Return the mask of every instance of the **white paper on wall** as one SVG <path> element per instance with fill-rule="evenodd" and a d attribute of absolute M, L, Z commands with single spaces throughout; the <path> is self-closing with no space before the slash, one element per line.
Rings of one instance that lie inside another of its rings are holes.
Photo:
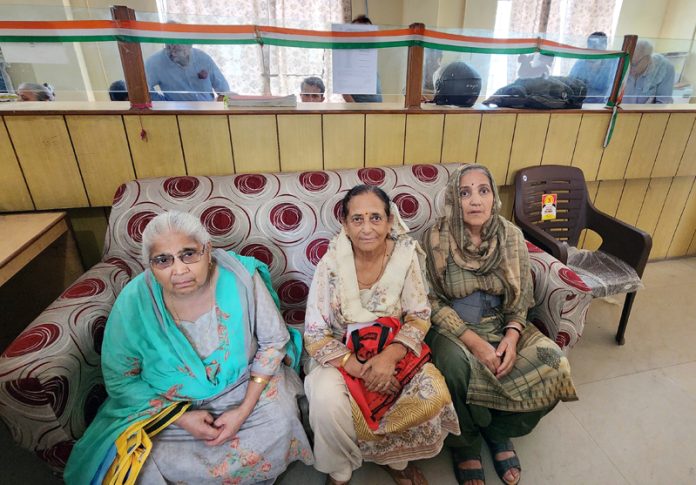
<path fill-rule="evenodd" d="M 377 84 L 378 54 L 376 49 L 334 49 L 332 53 L 333 65 L 333 92 L 340 94 L 377 94 Z M 378 26 L 367 24 L 332 24 L 332 31 L 373 31 L 378 30 Z"/>

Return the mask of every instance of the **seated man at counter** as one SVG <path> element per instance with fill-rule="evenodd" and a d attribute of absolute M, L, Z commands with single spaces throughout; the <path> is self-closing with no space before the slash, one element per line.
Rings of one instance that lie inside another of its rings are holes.
<path fill-rule="evenodd" d="M 617 59 L 601 59 L 597 60 L 583 59 L 579 59 L 573 66 L 570 72 L 570 76 L 582 80 L 585 84 L 587 88 L 587 96 L 584 103 L 606 103 L 610 94 L 617 67 Z M 606 50 L 608 45 L 607 35 L 603 32 L 594 32 L 587 38 L 587 48 L 597 50 Z"/>
<path fill-rule="evenodd" d="M 229 91 L 229 86 L 214 60 L 206 53 L 189 45 L 175 44 L 167 44 L 162 50 L 149 57 L 145 63 L 146 74 L 149 90 L 154 91 L 155 86 L 159 86 L 164 95 L 165 100 L 172 101 L 212 101 L 216 99 L 216 95 L 223 95 Z"/>
<path fill-rule="evenodd" d="M 303 80 L 300 87 L 301 91 L 300 94 L 301 102 L 307 103 L 310 102 L 317 102 L 322 103 L 325 99 L 324 95 L 325 93 L 325 86 L 321 78 L 312 76 L 313 77 L 308 77 Z"/>
<path fill-rule="evenodd" d="M 675 71 L 673 65 L 662 55 L 653 53 L 653 45 L 646 40 L 638 40 L 632 59 L 622 103 L 651 104 L 668 104 L 673 102 L 672 93 L 675 77 Z"/>

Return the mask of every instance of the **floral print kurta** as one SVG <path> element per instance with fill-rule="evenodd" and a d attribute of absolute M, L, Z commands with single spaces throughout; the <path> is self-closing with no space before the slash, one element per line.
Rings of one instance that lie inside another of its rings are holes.
<path fill-rule="evenodd" d="M 347 324 L 368 322 L 385 315 L 401 319 L 404 323 L 395 340 L 416 354 L 420 354 L 423 340 L 430 326 L 430 308 L 419 258 L 420 250 L 416 241 L 405 235 L 398 236 L 382 277 L 370 289 L 358 290 L 352 251 L 343 231 L 331 243 L 327 252 L 317 266 L 309 296 L 305 320 L 305 342 L 308 353 L 318 364 L 323 365 L 349 352 L 344 343 Z M 402 390 L 400 396 L 380 422 L 377 431 L 370 430 L 355 402 L 351 399 L 355 429 L 363 459 L 384 464 L 432 457 L 439 452 L 447 433 L 459 434 L 458 422 L 443 378 L 434 366 L 428 362 Z"/>

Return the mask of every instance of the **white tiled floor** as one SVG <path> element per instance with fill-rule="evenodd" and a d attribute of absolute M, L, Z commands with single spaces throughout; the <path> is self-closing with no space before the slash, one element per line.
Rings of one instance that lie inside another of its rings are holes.
<path fill-rule="evenodd" d="M 616 346 L 613 339 L 624 298 L 593 301 L 582 339 L 569 355 L 580 401 L 559 404 L 530 435 L 514 440 L 523 468 L 522 483 L 539 485 L 632 484 L 653 483 L 675 485 L 696 484 L 696 309 L 696 258 L 649 263 L 644 276 L 645 288 L 636 299 L 626 335 L 626 346 Z M 34 456 L 14 446 L 5 429 L 0 425 L 0 445 L 3 472 L 0 482 L 11 484 L 45 484 L 58 482 Z M 419 464 L 432 485 L 455 484 L 449 453 L 445 451 L 437 457 Z M 324 476 L 305 466 L 296 463 L 280 482 L 284 485 L 322 485 Z M 356 472 L 351 483 L 358 485 L 379 485 L 392 483 L 387 474 L 375 465 L 367 464 Z M 489 457 L 484 454 L 485 471 L 489 484 L 499 483 Z"/>

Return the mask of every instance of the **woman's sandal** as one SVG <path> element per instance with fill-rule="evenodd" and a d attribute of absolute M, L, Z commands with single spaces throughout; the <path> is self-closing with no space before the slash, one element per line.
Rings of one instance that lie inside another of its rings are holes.
<path fill-rule="evenodd" d="M 480 453 L 477 455 L 467 456 L 460 454 L 454 449 L 452 449 L 453 459 L 453 465 L 455 477 L 459 485 L 478 480 L 485 482 L 485 478 L 482 459 L 481 458 Z M 472 460 L 478 460 L 480 464 L 480 468 L 464 469 L 459 467 L 460 463 Z"/>
<path fill-rule="evenodd" d="M 521 465 L 511 440 L 508 439 L 506 442 L 499 443 L 486 440 L 487 443 L 490 450 L 496 472 L 501 480 L 507 485 L 516 485 L 521 480 Z M 519 472 L 517 481 L 506 481 L 504 478 L 505 474 L 512 469 L 517 469 Z M 496 460 L 496 455 L 508 451 L 515 452 L 515 455 L 509 458 L 501 460 Z"/>
<path fill-rule="evenodd" d="M 396 470 L 386 465 L 381 465 L 383 469 L 387 472 L 398 485 L 401 485 L 401 480 L 409 480 L 411 485 L 428 485 L 428 482 L 421 470 L 410 462 L 404 470 Z"/>

